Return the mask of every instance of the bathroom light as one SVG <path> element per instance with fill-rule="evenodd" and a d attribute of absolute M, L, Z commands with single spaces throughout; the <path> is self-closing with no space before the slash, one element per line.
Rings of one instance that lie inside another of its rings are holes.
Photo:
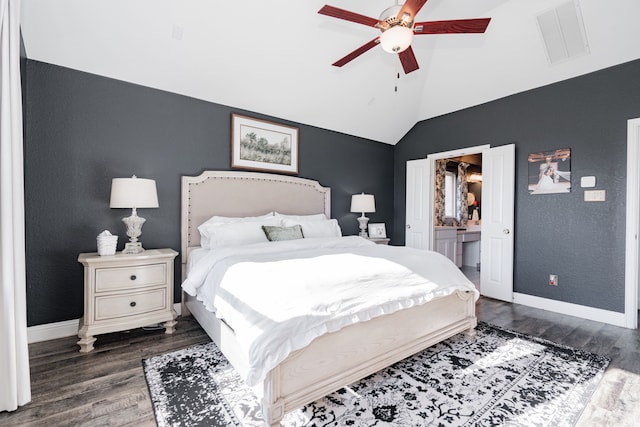
<path fill-rule="evenodd" d="M 471 183 L 478 182 L 482 182 L 482 174 L 478 173 L 470 173 L 467 178 L 467 182 L 473 182 Z"/>

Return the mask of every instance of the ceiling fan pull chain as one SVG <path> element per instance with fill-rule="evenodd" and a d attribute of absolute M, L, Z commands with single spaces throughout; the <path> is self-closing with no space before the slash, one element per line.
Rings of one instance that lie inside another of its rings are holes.
<path fill-rule="evenodd" d="M 394 86 L 394 92 L 396 92 L 397 94 L 398 88 L 398 87 L 397 80 Z M 396 72 L 397 76 L 399 73 Z"/>

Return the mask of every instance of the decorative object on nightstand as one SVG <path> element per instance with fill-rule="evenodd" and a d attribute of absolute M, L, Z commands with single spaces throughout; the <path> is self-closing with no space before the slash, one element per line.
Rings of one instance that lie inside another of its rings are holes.
<path fill-rule="evenodd" d="M 93 350 L 93 345 L 96 340 L 95 335 L 137 328 L 164 322 L 165 333 L 173 333 L 177 315 L 173 307 L 174 283 L 174 260 L 178 253 L 171 249 L 151 249 L 135 255 L 128 255 L 120 253 L 110 256 L 101 256 L 96 253 L 81 253 L 77 260 L 84 265 L 84 314 L 80 322 L 78 331 L 80 351 L 85 353 Z"/>
<path fill-rule="evenodd" d="M 375 202 L 374 195 L 363 193 L 362 194 L 352 195 L 350 212 L 355 213 L 361 212 L 361 216 L 357 218 L 359 225 L 360 231 L 359 236 L 367 238 L 368 236 L 367 231 L 367 225 L 369 218 L 365 216 L 365 213 L 371 213 L 375 212 Z"/>
<path fill-rule="evenodd" d="M 390 240 L 386 234 L 386 228 L 384 223 L 369 223 L 368 226 L 368 235 L 369 235 L 368 239 L 378 244 L 388 245 Z"/>
<path fill-rule="evenodd" d="M 105 230 L 99 234 L 96 239 L 97 241 L 97 249 L 98 255 L 102 256 L 106 256 L 115 255 L 117 245 L 118 235 L 113 235 L 107 230 Z"/>
<path fill-rule="evenodd" d="M 137 208 L 159 208 L 155 181 L 150 179 L 138 178 L 134 175 L 130 178 L 114 178 L 112 181 L 110 204 L 111 208 L 132 208 L 132 215 L 121 220 L 127 225 L 127 234 L 130 238 L 130 242 L 126 243 L 123 254 L 136 254 L 144 251 L 142 244 L 138 240 L 143 225 L 146 220 L 137 215 Z"/>
<path fill-rule="evenodd" d="M 387 237 L 386 232 L 386 228 L 384 223 L 371 223 L 369 224 L 368 225 L 368 232 L 369 236 L 371 239 L 380 238 L 385 238 Z"/>

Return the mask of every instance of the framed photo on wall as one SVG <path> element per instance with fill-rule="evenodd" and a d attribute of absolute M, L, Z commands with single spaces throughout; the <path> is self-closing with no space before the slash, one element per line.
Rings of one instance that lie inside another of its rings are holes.
<path fill-rule="evenodd" d="M 528 183 L 528 192 L 533 195 L 540 194 L 567 193 L 571 191 L 571 148 L 564 148 L 529 154 L 528 157 L 529 172 Z"/>
<path fill-rule="evenodd" d="M 384 223 L 371 223 L 369 224 L 368 225 L 368 230 L 369 238 L 375 239 L 376 238 L 386 238 L 386 228 Z"/>
<path fill-rule="evenodd" d="M 231 145 L 231 168 L 237 168 L 293 174 L 298 174 L 298 128 L 244 116 L 232 114 Z"/>

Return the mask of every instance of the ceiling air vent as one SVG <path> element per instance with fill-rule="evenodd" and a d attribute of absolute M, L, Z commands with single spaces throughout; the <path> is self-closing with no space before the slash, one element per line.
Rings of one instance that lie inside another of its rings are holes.
<path fill-rule="evenodd" d="M 545 45 L 547 57 L 550 64 L 553 64 L 590 53 L 579 5 L 577 1 L 569 1 L 537 16 L 538 25 Z"/>

